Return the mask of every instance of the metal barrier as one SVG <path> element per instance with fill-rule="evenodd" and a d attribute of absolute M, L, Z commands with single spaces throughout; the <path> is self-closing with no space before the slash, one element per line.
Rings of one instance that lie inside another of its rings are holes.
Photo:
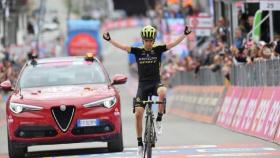
<path fill-rule="evenodd" d="M 231 82 L 233 85 L 242 86 L 275 86 L 279 85 L 280 79 L 280 59 L 278 58 L 276 59 L 267 60 L 261 61 L 257 61 L 252 64 L 234 66 L 232 69 L 231 76 Z"/>
<path fill-rule="evenodd" d="M 243 86 L 276 86 L 280 85 L 280 58 L 276 58 L 276 59 L 256 61 L 252 64 L 246 64 L 236 65 L 232 67 L 230 77 L 230 81 L 232 85 Z M 177 72 L 175 76 L 171 78 L 170 82 L 172 86 L 177 85 L 224 85 L 224 77 L 220 70 L 215 72 L 207 68 L 201 68 L 199 72 L 195 73 L 192 71 L 185 72 L 181 71 L 182 72 Z"/>
<path fill-rule="evenodd" d="M 222 71 L 218 71 L 214 72 L 208 68 L 202 68 L 196 73 L 193 71 L 186 71 L 188 72 L 183 71 L 179 71 L 171 78 L 170 83 L 172 86 L 179 85 L 223 85 L 224 81 L 224 78 L 221 72 Z"/>

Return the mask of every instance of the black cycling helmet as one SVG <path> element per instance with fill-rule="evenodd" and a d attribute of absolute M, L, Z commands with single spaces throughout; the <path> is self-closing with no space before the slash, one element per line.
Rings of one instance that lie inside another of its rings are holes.
<path fill-rule="evenodd" d="M 157 30 L 152 26 L 150 25 L 148 25 L 144 27 L 141 31 L 141 35 L 142 39 L 148 39 L 155 40 L 157 34 Z"/>

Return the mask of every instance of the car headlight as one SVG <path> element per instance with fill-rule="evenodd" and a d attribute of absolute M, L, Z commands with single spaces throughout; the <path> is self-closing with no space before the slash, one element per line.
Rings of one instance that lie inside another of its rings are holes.
<path fill-rule="evenodd" d="M 116 100 L 116 97 L 111 97 L 107 98 L 96 101 L 89 103 L 83 105 L 84 107 L 89 108 L 97 106 L 102 106 L 108 108 L 110 108 L 114 106 L 116 102 L 117 98 Z"/>
<path fill-rule="evenodd" d="M 25 111 L 34 111 L 41 110 L 44 108 L 39 106 L 30 105 L 15 103 L 10 103 L 10 107 L 9 105 L 11 111 L 17 114 L 18 114 Z"/>

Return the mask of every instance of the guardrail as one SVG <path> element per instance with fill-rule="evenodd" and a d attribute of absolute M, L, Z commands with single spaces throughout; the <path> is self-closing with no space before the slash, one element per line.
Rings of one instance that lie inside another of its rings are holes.
<path fill-rule="evenodd" d="M 224 83 L 224 77 L 221 72 L 222 71 L 217 71 L 213 72 L 213 71 L 207 68 L 202 68 L 196 73 L 193 71 L 180 71 L 176 72 L 175 76 L 173 76 L 170 80 L 170 82 L 173 86 L 178 85 L 223 85 Z"/>
<path fill-rule="evenodd" d="M 276 59 L 256 61 L 252 64 L 244 64 L 236 65 L 232 67 L 230 77 L 230 81 L 232 85 L 241 86 L 275 86 L 280 85 L 280 58 L 276 58 Z M 178 71 L 170 80 L 171 85 L 223 85 L 225 78 L 221 71 L 214 72 L 208 68 L 202 68 L 196 73 L 193 71 Z"/>
<path fill-rule="evenodd" d="M 237 65 L 232 68 L 231 75 L 231 86 L 224 86 L 222 83 L 224 77 L 221 72 L 215 72 L 211 74 L 211 70 L 203 69 L 197 73 L 191 72 L 178 72 L 170 81 L 173 86 L 171 95 L 169 99 L 170 101 L 168 112 L 173 113 L 180 116 L 199 121 L 215 124 L 234 131 L 257 137 L 280 144 L 280 87 L 279 83 L 280 79 L 280 59 L 272 59 L 274 60 L 257 61 L 252 64 L 246 65 Z"/>
<path fill-rule="evenodd" d="M 233 85 L 244 86 L 275 86 L 279 85 L 280 81 L 280 59 L 278 58 L 276 59 L 260 61 L 257 61 L 252 64 L 242 65 L 238 65 L 233 67 L 231 73 L 231 82 Z"/>

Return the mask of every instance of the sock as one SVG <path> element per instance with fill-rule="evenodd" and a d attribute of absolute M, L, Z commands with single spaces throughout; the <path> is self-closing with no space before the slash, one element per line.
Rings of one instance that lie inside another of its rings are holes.
<path fill-rule="evenodd" d="M 163 114 L 162 113 L 158 113 L 156 120 L 157 121 L 162 121 L 162 118 Z"/>
<path fill-rule="evenodd" d="M 138 146 L 143 146 L 143 144 L 142 137 L 138 137 L 137 140 L 138 142 Z"/>

